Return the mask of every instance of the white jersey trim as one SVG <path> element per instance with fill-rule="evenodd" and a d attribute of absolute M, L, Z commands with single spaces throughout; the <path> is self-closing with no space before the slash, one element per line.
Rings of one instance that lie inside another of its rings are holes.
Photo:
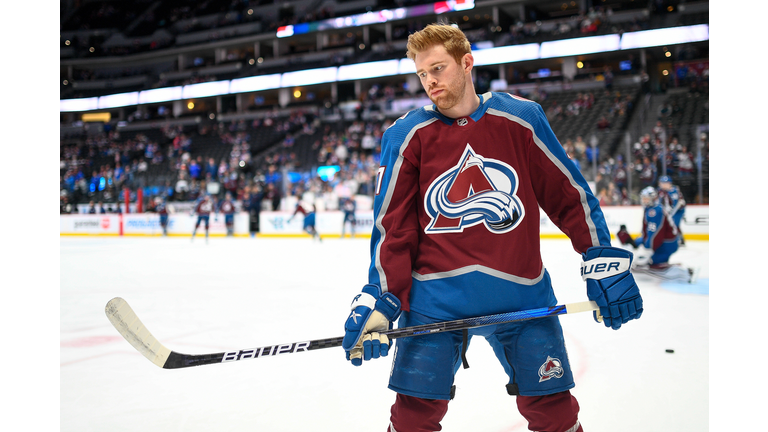
<path fill-rule="evenodd" d="M 378 216 L 375 221 L 375 227 L 380 233 L 380 237 L 376 246 L 375 257 L 375 267 L 379 275 L 380 286 L 383 292 L 389 292 L 386 274 L 381 263 L 381 248 L 386 239 L 386 231 L 382 223 L 383 219 L 386 215 L 393 196 L 394 190 L 397 185 L 397 181 L 404 158 L 403 154 L 414 135 L 418 130 L 431 124 L 436 121 L 440 121 L 434 117 L 414 126 L 406 136 L 402 143 L 400 144 L 397 161 L 395 162 Z"/>
<path fill-rule="evenodd" d="M 591 239 L 594 247 L 600 245 L 596 227 L 591 216 L 591 211 L 587 199 L 586 193 L 584 189 L 580 187 L 563 163 L 558 159 L 554 155 L 547 147 L 545 143 L 538 137 L 532 125 L 520 118 L 509 113 L 492 108 L 488 108 L 486 113 L 506 118 L 509 120 L 517 123 L 531 131 L 534 142 L 539 148 L 548 158 L 568 179 L 570 184 L 579 194 L 580 200 L 585 216 L 585 221 L 589 229 Z"/>
<path fill-rule="evenodd" d="M 412 272 L 412 277 L 417 280 L 422 282 L 447 278 L 458 276 L 474 272 L 479 272 L 501 279 L 524 285 L 534 285 L 540 282 L 544 276 L 545 270 L 543 266 L 540 275 L 534 279 L 524 278 L 506 273 L 481 265 L 471 265 L 465 267 L 443 272 L 427 274 L 423 275 L 416 272 Z"/>

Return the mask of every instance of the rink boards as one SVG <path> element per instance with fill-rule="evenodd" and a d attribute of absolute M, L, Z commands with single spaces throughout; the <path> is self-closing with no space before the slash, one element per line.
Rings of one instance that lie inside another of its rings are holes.
<path fill-rule="evenodd" d="M 158 215 L 153 213 L 129 213 L 93 215 L 86 214 L 60 215 L 60 236 L 161 236 L 162 232 Z M 259 236 L 287 237 L 303 236 L 303 218 L 300 214 L 291 219 L 291 213 L 282 211 L 262 211 L 260 219 Z M 638 206 L 607 206 L 602 209 L 609 228 L 614 236 L 621 224 L 626 225 L 630 233 L 634 235 L 639 234 L 642 228 L 642 208 Z M 693 240 L 709 240 L 709 205 L 688 205 L 681 227 L 685 238 Z M 339 237 L 342 232 L 343 213 L 339 211 L 317 212 L 316 219 L 316 230 L 324 237 Z M 169 215 L 168 236 L 189 236 L 194 228 L 198 217 L 186 213 Z M 373 211 L 356 212 L 356 235 L 360 237 L 369 237 L 374 224 Z M 540 214 L 540 232 L 542 238 L 566 238 L 542 210 Z M 249 237 L 249 215 L 242 212 L 234 216 L 234 236 L 239 237 Z M 223 215 L 211 215 L 209 222 L 209 232 L 211 236 L 226 236 L 226 228 Z M 350 235 L 351 226 L 346 225 L 346 236 Z M 204 234 L 202 225 L 198 230 L 198 234 Z"/>

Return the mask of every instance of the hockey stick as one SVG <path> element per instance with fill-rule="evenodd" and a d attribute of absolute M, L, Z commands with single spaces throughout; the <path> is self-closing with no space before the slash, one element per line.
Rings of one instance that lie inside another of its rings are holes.
<path fill-rule="evenodd" d="M 154 364 L 165 369 L 173 369 L 258 358 L 341 346 L 343 337 L 331 338 L 283 344 L 218 353 L 193 355 L 180 353 L 170 350 L 163 345 L 147 330 L 127 302 L 118 297 L 109 301 L 105 308 L 107 317 L 120 334 L 136 349 Z M 598 320 L 601 320 L 597 303 L 589 301 L 555 306 L 469 318 L 395 329 L 382 332 L 392 339 L 415 336 L 446 331 L 462 330 L 478 327 L 588 311 L 597 311 Z"/>

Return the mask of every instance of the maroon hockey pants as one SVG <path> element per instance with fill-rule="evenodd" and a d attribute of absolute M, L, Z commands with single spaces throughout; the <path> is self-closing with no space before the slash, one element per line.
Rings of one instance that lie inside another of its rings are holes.
<path fill-rule="evenodd" d="M 542 396 L 516 396 L 519 411 L 529 423 L 529 430 L 545 432 L 584 432 L 578 421 L 579 404 L 569 391 L 554 394 Z M 432 432 L 441 430 L 440 422 L 447 412 L 448 400 L 430 400 L 398 394 L 391 410 L 391 423 L 386 432 Z"/>

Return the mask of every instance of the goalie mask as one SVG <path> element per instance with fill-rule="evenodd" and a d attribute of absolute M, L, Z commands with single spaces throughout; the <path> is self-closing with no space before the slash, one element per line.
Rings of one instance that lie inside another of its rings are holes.
<path fill-rule="evenodd" d="M 648 207 L 656 204 L 658 199 L 658 194 L 654 188 L 649 186 L 643 189 L 640 194 L 641 203 L 644 207 Z"/>

